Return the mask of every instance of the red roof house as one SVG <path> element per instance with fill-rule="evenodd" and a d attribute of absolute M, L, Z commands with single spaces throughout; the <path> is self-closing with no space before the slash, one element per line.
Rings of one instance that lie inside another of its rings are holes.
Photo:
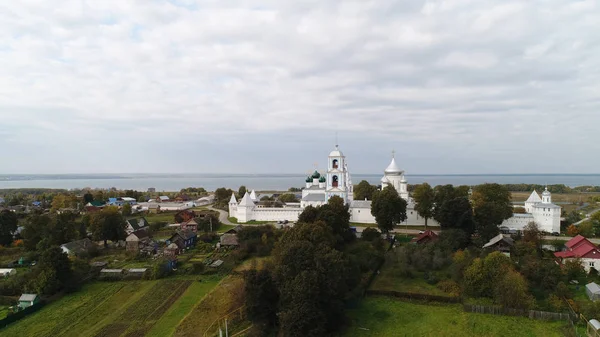
<path fill-rule="evenodd" d="M 427 230 L 411 240 L 411 243 L 422 244 L 424 244 L 435 241 L 438 239 L 438 235 L 434 232 L 430 230 Z"/>
<path fill-rule="evenodd" d="M 595 262 L 590 260 L 600 259 L 600 249 L 586 238 L 578 234 L 577 236 L 568 241 L 565 245 L 567 249 L 564 251 L 559 252 L 555 252 L 554 254 L 558 261 L 561 262 L 566 259 L 573 259 L 578 258 L 582 259 L 582 263 L 587 271 L 591 267 L 596 268 L 600 268 L 600 261 L 596 267 Z"/>

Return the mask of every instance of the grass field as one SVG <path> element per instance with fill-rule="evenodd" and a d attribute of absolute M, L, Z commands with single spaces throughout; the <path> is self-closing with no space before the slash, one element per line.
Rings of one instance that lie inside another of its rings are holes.
<path fill-rule="evenodd" d="M 391 337 L 410 336 L 484 336 L 492 337 L 499 336 L 521 337 L 538 336 L 550 337 L 557 336 L 564 336 L 561 330 L 565 326 L 565 322 L 545 322 L 532 320 L 522 317 L 499 316 L 469 313 L 465 313 L 460 305 L 429 305 L 406 302 L 393 299 L 374 297 L 364 298 L 358 308 L 349 311 L 352 323 L 342 336 L 348 337 L 381 336 Z"/>
<path fill-rule="evenodd" d="M 192 310 L 181 322 L 177 327 L 173 336 L 201 336 L 208 327 L 214 322 L 227 314 L 236 308 L 240 307 L 242 303 L 235 303 L 238 299 L 236 295 L 240 289 L 243 282 L 242 278 L 238 276 L 226 276 L 213 291 L 206 295 L 205 299 L 192 309 Z"/>
<path fill-rule="evenodd" d="M 432 295 L 437 296 L 452 296 L 439 289 L 434 285 L 428 284 L 421 275 L 417 275 L 413 278 L 401 278 L 393 275 L 392 271 L 389 269 L 383 268 L 380 274 L 378 274 L 370 288 L 372 290 L 378 290 L 393 291 Z"/>
<path fill-rule="evenodd" d="M 100 282 L 87 285 L 80 290 L 48 305 L 38 312 L 9 326 L 0 333 L 4 336 L 107 336 L 167 336 L 173 333 L 178 325 L 219 281 L 219 277 L 213 276 L 201 282 L 185 279 L 170 279 L 154 281 Z"/>
<path fill-rule="evenodd" d="M 219 277 L 214 277 L 214 278 L 191 284 L 186 291 L 156 323 L 147 335 L 157 337 L 170 336 L 174 333 L 176 328 L 200 301 L 207 294 L 219 283 L 220 279 Z"/>
<path fill-rule="evenodd" d="M 150 223 L 163 222 L 170 223 L 174 223 L 174 217 L 177 212 L 164 212 L 156 214 L 152 213 L 145 215 L 146 220 Z"/>

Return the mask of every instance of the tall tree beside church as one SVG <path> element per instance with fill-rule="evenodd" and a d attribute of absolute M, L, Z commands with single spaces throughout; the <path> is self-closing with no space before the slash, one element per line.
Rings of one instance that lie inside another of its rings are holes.
<path fill-rule="evenodd" d="M 336 248 L 341 249 L 345 242 L 350 242 L 356 237 L 350 230 L 349 223 L 350 219 L 349 207 L 340 196 L 332 196 L 325 205 L 323 205 L 317 208 L 318 212 L 317 220 L 324 221 L 332 230 L 333 235 L 336 239 Z"/>
<path fill-rule="evenodd" d="M 394 226 L 406 220 L 407 218 L 406 210 L 407 206 L 407 202 L 402 198 L 399 195 L 394 187 L 388 184 L 382 191 L 377 191 L 373 196 L 371 207 L 371 213 L 375 218 L 379 228 L 386 234 L 394 228 Z"/>
<path fill-rule="evenodd" d="M 126 226 L 124 218 L 117 207 L 110 207 L 106 207 L 99 212 L 93 214 L 90 220 L 90 225 L 93 236 L 95 240 L 103 240 L 106 247 L 108 239 L 114 242 L 125 239 L 126 234 L 125 230 Z"/>
<path fill-rule="evenodd" d="M 362 180 L 359 184 L 354 186 L 354 199 L 357 200 L 372 200 L 373 194 L 377 191 L 377 187 L 373 185 L 371 185 L 368 181 L 364 180 Z"/>
<path fill-rule="evenodd" d="M 11 244 L 13 240 L 13 234 L 16 230 L 18 226 L 18 221 L 16 213 L 6 210 L 2 210 L 4 211 L 0 211 L 0 245 L 6 246 Z"/>
<path fill-rule="evenodd" d="M 415 201 L 415 209 L 419 215 L 425 219 L 425 230 L 427 227 L 428 219 L 433 217 L 433 213 L 435 200 L 434 201 L 435 195 L 433 188 L 427 183 L 424 183 L 417 186 L 416 187 L 412 194 Z"/>
<path fill-rule="evenodd" d="M 244 198 L 242 197 L 246 194 L 247 190 L 246 186 L 243 185 L 239 187 L 238 192 L 238 198 Z"/>
<path fill-rule="evenodd" d="M 476 228 L 483 240 L 487 241 L 499 233 L 498 227 L 506 219 L 510 218 L 513 213 L 513 208 L 511 202 L 511 196 L 510 192 L 504 185 L 495 184 L 485 184 L 479 185 L 474 188 L 472 197 L 474 218 L 476 224 Z"/>
<path fill-rule="evenodd" d="M 442 201 L 440 205 L 436 204 L 434 215 L 434 219 L 439 222 L 442 229 L 459 229 L 465 232 L 470 236 L 474 231 L 472 206 L 466 197 L 455 197 L 448 200 Z"/>

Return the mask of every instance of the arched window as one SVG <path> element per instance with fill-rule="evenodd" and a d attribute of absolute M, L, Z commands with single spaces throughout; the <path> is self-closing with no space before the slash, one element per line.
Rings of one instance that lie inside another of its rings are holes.
<path fill-rule="evenodd" d="M 336 159 L 335 158 L 332 162 L 332 168 L 337 169 L 338 167 L 338 160 Z"/>
<path fill-rule="evenodd" d="M 338 187 L 338 176 L 336 175 L 335 174 L 332 178 L 332 187 Z"/>

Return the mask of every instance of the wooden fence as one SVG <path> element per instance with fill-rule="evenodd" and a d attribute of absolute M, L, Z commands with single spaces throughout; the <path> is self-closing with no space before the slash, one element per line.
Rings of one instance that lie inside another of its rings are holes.
<path fill-rule="evenodd" d="M 559 321 L 561 320 L 566 321 L 571 319 L 568 313 L 560 313 L 541 311 L 506 308 L 493 306 L 475 305 L 468 304 L 464 304 L 462 309 L 466 312 L 479 313 L 497 315 L 520 316 L 527 317 L 531 319 L 539 320 L 552 321 Z"/>

